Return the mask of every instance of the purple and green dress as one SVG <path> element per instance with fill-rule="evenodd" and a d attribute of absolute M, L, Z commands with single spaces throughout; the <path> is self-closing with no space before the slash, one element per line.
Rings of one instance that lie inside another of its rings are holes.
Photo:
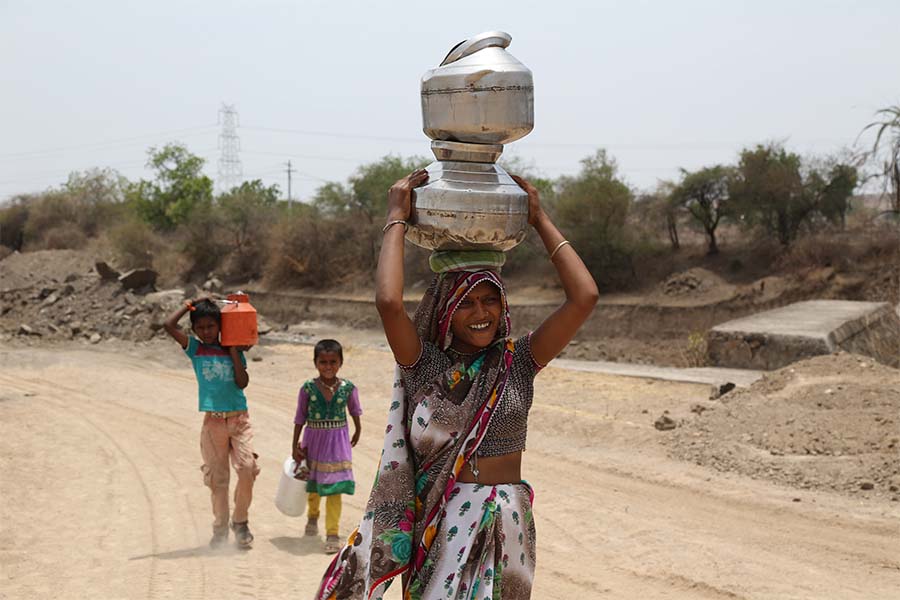
<path fill-rule="evenodd" d="M 358 416 L 362 414 L 357 388 L 349 380 L 341 379 L 340 384 L 330 400 L 326 399 L 313 380 L 309 380 L 303 384 L 298 395 L 298 404 L 294 423 L 305 427 L 301 446 L 305 451 L 309 473 L 307 492 L 325 496 L 340 494 L 354 495 L 355 485 L 352 469 L 352 458 L 347 415 Z"/>

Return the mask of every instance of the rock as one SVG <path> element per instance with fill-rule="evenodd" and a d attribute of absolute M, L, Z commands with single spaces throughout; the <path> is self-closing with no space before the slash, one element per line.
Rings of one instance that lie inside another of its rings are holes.
<path fill-rule="evenodd" d="M 870 481 L 864 481 L 860 483 L 860 489 L 865 490 L 870 490 L 874 489 L 874 483 Z"/>
<path fill-rule="evenodd" d="M 95 269 L 102 280 L 109 281 L 118 280 L 120 276 L 119 272 L 112 268 L 104 261 L 99 261 L 95 263 Z"/>
<path fill-rule="evenodd" d="M 690 411 L 694 413 L 699 415 L 703 413 L 707 408 L 700 404 L 696 403 L 691 406 Z"/>
<path fill-rule="evenodd" d="M 736 388 L 736 384 L 731 382 L 727 382 L 719 385 L 713 385 L 711 391 L 710 396 L 710 400 L 714 400 L 717 399 L 731 391 Z"/>
<path fill-rule="evenodd" d="M 18 331 L 18 335 L 25 335 L 36 336 L 40 337 L 42 334 L 26 324 L 20 324 Z"/>
<path fill-rule="evenodd" d="M 663 414 L 654 422 L 654 426 L 657 430 L 661 431 L 672 430 L 677 427 L 677 423 L 667 415 Z"/>
<path fill-rule="evenodd" d="M 221 280 L 215 277 L 212 277 L 203 284 L 202 289 L 209 292 L 219 292 L 223 289 L 223 284 Z"/>
<path fill-rule="evenodd" d="M 260 362 L 264 359 L 261 356 L 255 355 L 250 359 L 254 362 Z"/>
<path fill-rule="evenodd" d="M 99 333 L 95 333 L 90 336 L 89 340 L 91 344 L 96 344 L 100 342 L 102 338 L 102 337 Z"/>
<path fill-rule="evenodd" d="M 73 335 L 73 336 L 81 333 L 83 328 L 83 324 L 79 321 L 75 321 L 70 324 L 69 327 Z"/>
<path fill-rule="evenodd" d="M 158 305 L 164 307 L 173 307 L 181 304 L 185 296 L 184 290 L 177 288 L 171 289 L 148 293 L 144 297 L 144 301 L 149 304 Z"/>
<path fill-rule="evenodd" d="M 73 274 L 69 274 L 64 280 L 64 283 L 70 283 L 77 280 L 80 277 L 76 274 L 72 273 Z"/>
<path fill-rule="evenodd" d="M 50 295 L 46 297 L 42 303 L 43 306 L 50 306 L 54 304 L 59 300 L 59 296 L 55 293 L 51 293 Z"/>
<path fill-rule="evenodd" d="M 273 329 L 261 315 L 257 315 L 257 331 L 259 335 L 265 335 L 271 332 Z"/>
<path fill-rule="evenodd" d="M 118 280 L 126 290 L 137 290 L 147 288 L 152 288 L 155 284 L 158 274 L 152 269 L 141 268 L 139 269 L 134 269 L 125 273 L 118 277 Z"/>
<path fill-rule="evenodd" d="M 59 296 L 62 297 L 68 296 L 74 293 L 75 289 L 72 285 L 68 284 L 67 283 L 59 292 Z"/>

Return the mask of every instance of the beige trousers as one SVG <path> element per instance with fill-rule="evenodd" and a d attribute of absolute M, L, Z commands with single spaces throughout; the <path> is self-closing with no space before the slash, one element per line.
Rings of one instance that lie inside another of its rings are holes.
<path fill-rule="evenodd" d="M 248 520 L 248 510 L 252 500 L 253 483 L 260 470 L 256 461 L 258 455 L 254 453 L 252 445 L 253 432 L 247 411 L 227 418 L 218 418 L 207 412 L 203 422 L 200 441 L 201 453 L 204 463 L 202 467 L 204 482 L 211 490 L 211 501 L 214 518 L 213 527 L 219 529 L 227 527 L 229 519 L 229 481 L 230 477 L 229 458 L 238 478 L 234 493 L 234 511 L 231 517 L 233 522 L 244 522 Z"/>

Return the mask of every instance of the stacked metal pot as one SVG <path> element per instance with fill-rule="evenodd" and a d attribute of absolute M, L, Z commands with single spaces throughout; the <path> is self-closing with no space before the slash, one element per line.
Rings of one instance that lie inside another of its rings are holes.
<path fill-rule="evenodd" d="M 436 250 L 467 250 L 474 249 L 509 250 L 524 239 L 527 226 L 528 206 L 527 195 L 496 162 L 503 150 L 503 145 L 524 137 L 534 128 L 532 72 L 506 51 L 512 37 L 504 32 L 485 32 L 462 42 L 451 50 L 440 66 L 425 73 L 421 83 L 423 130 L 432 140 L 432 150 L 437 160 L 428 166 L 429 182 L 415 191 L 415 212 L 406 238 L 416 245 Z"/>

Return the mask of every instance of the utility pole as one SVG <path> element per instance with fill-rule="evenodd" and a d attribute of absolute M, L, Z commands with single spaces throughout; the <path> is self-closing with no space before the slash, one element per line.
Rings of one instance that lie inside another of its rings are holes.
<path fill-rule="evenodd" d="M 223 126 L 219 138 L 220 157 L 218 163 L 218 178 L 217 183 L 221 192 L 227 192 L 242 182 L 242 165 L 239 157 L 240 141 L 236 131 L 239 123 L 238 114 L 234 106 L 223 103 L 220 109 L 218 122 Z"/>
<path fill-rule="evenodd" d="M 289 160 L 285 163 L 287 168 L 288 192 L 288 196 L 289 208 L 292 208 L 292 195 L 291 191 L 292 173 L 296 171 L 292 167 L 291 160 Z"/>

